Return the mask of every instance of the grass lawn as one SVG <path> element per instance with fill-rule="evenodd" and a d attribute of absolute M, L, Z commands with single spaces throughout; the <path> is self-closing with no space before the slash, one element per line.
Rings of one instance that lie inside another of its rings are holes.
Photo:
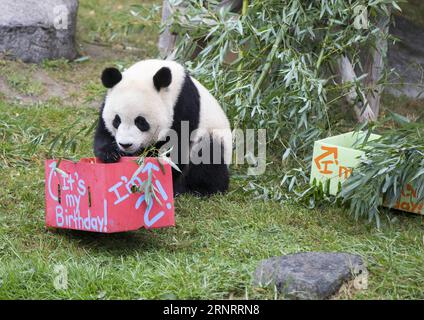
<path fill-rule="evenodd" d="M 244 170 L 233 170 L 230 193 L 205 199 L 183 196 L 176 199 L 176 227 L 151 231 L 145 230 L 122 234 L 105 235 L 80 232 L 46 230 L 44 226 L 44 171 L 43 162 L 49 154 L 49 142 L 58 133 L 65 132 L 70 136 L 83 125 L 90 126 L 97 116 L 97 106 L 104 92 L 98 79 L 101 70 L 108 65 L 128 65 L 139 59 L 155 55 L 155 35 L 147 29 L 140 31 L 140 37 L 121 38 L 111 34 L 107 24 L 120 25 L 121 17 L 105 22 L 112 1 L 92 0 L 80 2 L 79 41 L 83 55 L 91 56 L 87 61 L 70 63 L 63 61 L 47 62 L 38 66 L 0 60 L 0 236 L 0 299 L 24 298 L 85 299 L 214 298 L 235 299 L 253 298 L 266 299 L 283 298 L 270 289 L 252 287 L 251 276 L 259 260 L 275 256 L 303 251 L 341 251 L 359 254 L 367 261 L 369 270 L 368 290 L 356 291 L 347 285 L 335 298 L 372 299 L 390 299 L 401 298 L 424 299 L 424 218 L 411 214 L 391 212 L 382 217 L 384 227 L 380 230 L 362 220 L 357 223 L 345 210 L 334 207 L 322 207 L 311 210 L 299 204 L 281 205 L 271 201 L 256 200 L 243 189 L 247 182 Z M 55 268 L 60 265 L 68 270 L 68 289 L 54 289 Z M 76 157 L 91 156 L 92 136 L 79 139 Z M 130 4 L 138 1 L 117 1 L 116 10 L 128 10 Z M 280 164 L 274 164 L 266 170 L 285 170 Z M 125 50 L 126 43 L 141 50 Z M 55 156 L 71 156 L 68 151 Z M 76 119 L 81 119 L 75 126 L 70 126 Z"/>

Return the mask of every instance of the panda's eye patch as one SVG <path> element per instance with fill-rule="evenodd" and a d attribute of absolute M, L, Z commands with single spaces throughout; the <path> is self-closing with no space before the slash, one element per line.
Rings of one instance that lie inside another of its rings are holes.
<path fill-rule="evenodd" d="M 137 126 L 140 131 L 148 131 L 150 129 L 150 125 L 149 124 L 144 117 L 140 116 L 138 116 L 135 120 L 135 125 Z"/>
<path fill-rule="evenodd" d="M 118 128 L 121 123 L 121 120 L 119 116 L 117 115 L 116 115 L 112 123 L 112 124 L 115 129 L 119 129 Z"/>

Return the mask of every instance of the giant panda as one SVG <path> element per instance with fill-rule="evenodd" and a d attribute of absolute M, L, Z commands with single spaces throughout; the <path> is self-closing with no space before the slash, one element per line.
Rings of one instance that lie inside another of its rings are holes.
<path fill-rule="evenodd" d="M 229 120 L 218 102 L 207 89 L 190 75 L 183 66 L 174 61 L 150 59 L 137 62 L 122 73 L 116 68 L 107 68 L 102 72 L 101 81 L 108 90 L 104 101 L 100 109 L 99 119 L 94 139 L 94 155 L 105 163 L 118 162 L 121 156 L 137 156 L 151 146 L 159 148 L 170 142 L 174 155 L 171 160 L 178 165 L 180 172 L 173 169 L 174 196 L 185 193 L 206 196 L 227 191 L 229 184 L 229 173 L 228 166 L 231 160 L 232 142 Z M 177 136 L 179 143 L 173 145 L 170 139 L 170 132 Z M 181 147 L 184 141 L 188 142 L 189 149 Z"/>

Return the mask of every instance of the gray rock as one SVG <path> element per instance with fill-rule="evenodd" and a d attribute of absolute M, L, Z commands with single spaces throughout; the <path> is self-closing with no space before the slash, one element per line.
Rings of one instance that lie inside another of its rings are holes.
<path fill-rule="evenodd" d="M 60 58 L 73 59 L 77 56 L 77 52 L 75 43 L 76 19 L 78 8 L 78 0 L 0 0 L 0 53 L 8 57 L 20 59 L 25 62 L 40 62 L 45 59 L 56 59 Z"/>
<path fill-rule="evenodd" d="M 393 83 L 400 83 L 397 85 L 388 87 L 387 90 L 396 96 L 405 95 L 411 98 L 424 98 L 424 28 L 415 24 L 404 17 L 396 15 L 395 22 L 390 29 L 390 33 L 400 40 L 394 44 L 390 44 L 388 52 L 388 62 L 390 68 L 394 68 L 398 75 L 393 75 L 390 80 Z"/>
<path fill-rule="evenodd" d="M 268 286 L 275 286 L 279 292 L 283 294 L 284 298 L 295 299 L 327 299 L 338 291 L 343 283 L 352 279 L 360 273 L 367 274 L 366 268 L 361 256 L 344 253 L 305 252 L 267 259 L 260 262 L 254 274 L 254 285 L 263 287 Z"/>

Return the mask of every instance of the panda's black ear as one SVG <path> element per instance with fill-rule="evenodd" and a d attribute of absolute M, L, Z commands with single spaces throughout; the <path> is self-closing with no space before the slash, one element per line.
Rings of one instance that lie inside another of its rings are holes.
<path fill-rule="evenodd" d="M 171 83 L 172 79 L 171 70 L 167 67 L 163 67 L 154 75 L 153 80 L 154 85 L 157 90 L 160 91 L 161 88 L 165 88 L 169 86 Z"/>
<path fill-rule="evenodd" d="M 103 85 L 107 88 L 112 88 L 118 83 L 122 80 L 122 75 L 120 71 L 118 69 L 114 68 L 106 68 L 102 73 L 101 78 Z"/>

